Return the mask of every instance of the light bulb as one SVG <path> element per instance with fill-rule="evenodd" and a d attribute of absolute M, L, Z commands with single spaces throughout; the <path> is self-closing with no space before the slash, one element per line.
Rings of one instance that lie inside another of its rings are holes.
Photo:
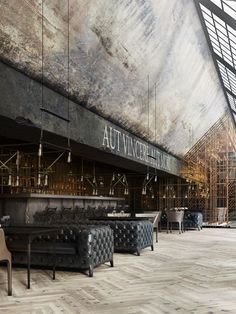
<path fill-rule="evenodd" d="M 157 176 L 155 174 L 154 181 L 155 182 L 157 182 Z"/>
<path fill-rule="evenodd" d="M 154 199 L 154 194 L 152 194 L 152 199 Z"/>
<path fill-rule="evenodd" d="M 16 181 L 16 186 L 19 186 L 19 176 L 17 174 Z"/>
<path fill-rule="evenodd" d="M 41 184 L 41 174 L 39 172 L 38 177 L 37 185 L 40 186 Z"/>
<path fill-rule="evenodd" d="M 17 151 L 16 161 L 16 165 L 19 166 L 20 160 L 20 158 L 19 151 Z"/>
<path fill-rule="evenodd" d="M 149 180 L 149 173 L 146 174 L 146 179 Z"/>
<path fill-rule="evenodd" d="M 115 174 L 113 173 L 112 177 L 112 181 L 115 181 Z"/>
<path fill-rule="evenodd" d="M 96 179 L 97 178 L 93 177 L 93 181 L 91 181 L 95 184 L 96 183 Z"/>
<path fill-rule="evenodd" d="M 72 159 L 71 158 L 71 151 L 68 152 L 67 163 L 71 163 Z"/>
<path fill-rule="evenodd" d="M 40 143 L 39 145 L 38 156 L 41 157 L 42 155 L 42 144 Z"/>
<path fill-rule="evenodd" d="M 11 186 L 12 184 L 12 176 L 13 175 L 9 174 L 8 181 L 8 185 Z"/>
<path fill-rule="evenodd" d="M 83 176 L 81 176 L 81 180 L 79 181 L 83 182 Z"/>
<path fill-rule="evenodd" d="M 44 180 L 44 186 L 48 186 L 48 175 L 46 173 Z"/>

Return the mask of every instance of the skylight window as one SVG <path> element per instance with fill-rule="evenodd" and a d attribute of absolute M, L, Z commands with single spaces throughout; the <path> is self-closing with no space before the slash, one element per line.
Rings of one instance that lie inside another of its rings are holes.
<path fill-rule="evenodd" d="M 199 14 L 208 35 L 208 41 L 212 49 L 213 58 L 218 68 L 218 72 L 221 78 L 226 97 L 236 124 L 236 1 L 228 0 L 195 0 L 199 7 Z"/>

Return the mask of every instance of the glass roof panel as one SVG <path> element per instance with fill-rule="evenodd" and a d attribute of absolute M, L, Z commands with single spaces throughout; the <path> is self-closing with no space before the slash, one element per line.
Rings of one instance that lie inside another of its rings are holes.
<path fill-rule="evenodd" d="M 228 25 L 227 26 L 228 30 L 232 35 L 236 36 L 236 31 Z"/>
<path fill-rule="evenodd" d="M 231 0 L 230 2 L 229 0 L 227 1 L 223 0 L 225 1 L 222 1 L 223 5 L 223 8 L 225 12 L 235 19 L 236 19 L 236 3 L 233 1 Z"/>
<path fill-rule="evenodd" d="M 236 122 L 236 22 L 233 21 L 236 20 L 236 0 L 195 0 L 198 1 L 201 13 L 199 17 L 203 20 L 204 27 L 208 34 L 208 42 L 212 49 L 212 55 L 217 67 L 222 80 L 222 86 L 227 96 L 227 100 L 233 116 Z"/>
<path fill-rule="evenodd" d="M 231 107 L 235 112 L 236 110 L 236 99 L 228 93 L 227 92 L 227 96 Z"/>
<path fill-rule="evenodd" d="M 222 9 L 222 5 L 221 0 L 211 0 L 211 2 L 212 2 L 218 6 Z"/>

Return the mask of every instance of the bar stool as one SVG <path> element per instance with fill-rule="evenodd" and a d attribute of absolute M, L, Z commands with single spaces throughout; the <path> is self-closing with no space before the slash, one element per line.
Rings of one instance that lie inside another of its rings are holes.
<path fill-rule="evenodd" d="M 12 263 L 11 254 L 7 248 L 5 240 L 5 235 L 3 229 L 0 228 L 0 261 L 7 261 L 8 282 L 8 295 L 11 296 L 12 294 Z"/>

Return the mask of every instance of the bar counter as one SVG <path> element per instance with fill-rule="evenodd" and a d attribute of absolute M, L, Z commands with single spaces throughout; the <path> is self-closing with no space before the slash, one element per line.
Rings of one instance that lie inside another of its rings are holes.
<path fill-rule="evenodd" d="M 108 206 L 115 207 L 120 203 L 124 202 L 124 198 L 113 197 L 97 196 L 84 196 L 64 195 L 44 194 L 29 193 L 25 194 L 4 194 L 0 195 L 0 216 L 7 215 L 11 216 L 11 221 L 19 223 L 33 223 L 33 217 L 36 211 L 44 210 L 47 206 L 50 207 L 57 207 L 59 210 L 63 207 L 69 208 L 73 208 L 77 206 L 81 208 L 87 208 L 88 206 L 95 207 L 102 206 L 106 207 Z"/>

